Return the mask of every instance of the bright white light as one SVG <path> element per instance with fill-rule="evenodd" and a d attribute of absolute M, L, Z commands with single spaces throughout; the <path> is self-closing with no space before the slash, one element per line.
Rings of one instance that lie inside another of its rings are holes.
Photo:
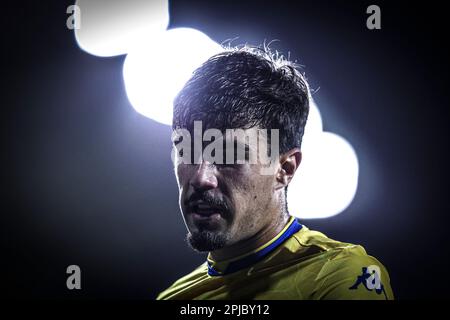
<path fill-rule="evenodd" d="M 316 130 L 323 125 L 316 104 L 311 103 L 311 117 L 309 117 L 302 146 L 303 159 L 299 168 L 289 186 L 288 193 L 288 207 L 291 214 L 303 219 L 316 218 L 326 218 L 337 214 L 345 210 L 351 203 L 357 190 L 358 176 L 358 162 L 356 154 L 351 145 L 344 138 L 332 133 Z"/>
<path fill-rule="evenodd" d="M 79 0 L 75 3 L 81 8 L 81 29 L 75 29 L 75 35 L 80 48 L 91 54 L 99 56 L 111 56 L 127 54 L 123 69 L 124 81 L 128 98 L 134 108 L 143 115 L 161 123 L 170 125 L 172 117 L 172 100 L 196 68 L 209 57 L 221 50 L 220 46 L 198 30 L 183 28 L 166 30 L 169 20 L 167 0 L 146 1 L 142 0 Z M 288 204 L 290 213 L 303 219 L 328 217 L 341 213 L 352 201 L 356 192 L 358 180 L 358 161 L 355 151 L 345 139 L 333 133 L 323 132 L 320 112 L 311 97 L 310 113 L 306 127 L 302 146 L 303 158 L 301 165 L 289 187 Z"/>
<path fill-rule="evenodd" d="M 169 22 L 168 4 L 167 0 L 84 0 L 77 0 L 76 5 L 80 7 L 81 29 L 75 29 L 75 35 L 77 42 L 81 49 L 93 55 L 105 57 L 126 54 L 131 48 L 145 39 L 149 39 L 153 33 L 157 33 L 166 30 Z"/>
<path fill-rule="evenodd" d="M 155 34 L 149 41 L 142 40 L 143 45 L 135 48 L 126 56 L 123 72 L 128 99 L 138 112 L 158 122 L 169 125 L 172 121 L 173 99 L 190 77 L 193 71 L 214 54 L 220 52 L 221 46 L 202 33 L 194 29 L 184 28 L 178 28 Z"/>

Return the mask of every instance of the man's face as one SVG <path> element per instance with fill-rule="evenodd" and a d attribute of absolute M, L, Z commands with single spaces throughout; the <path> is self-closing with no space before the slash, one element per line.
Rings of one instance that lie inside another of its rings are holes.
<path fill-rule="evenodd" d="M 259 157 L 257 162 L 247 161 L 242 164 L 218 164 L 207 161 L 195 164 L 181 163 L 175 159 L 175 170 L 180 191 L 179 203 L 188 232 L 188 241 L 193 248 L 199 251 L 213 251 L 237 243 L 254 235 L 273 219 L 268 213 L 273 211 L 274 202 L 273 197 L 275 190 L 275 178 L 276 166 L 273 170 L 273 174 L 262 173 L 262 167 L 267 168 L 267 165 L 260 164 Z M 257 152 L 257 145 L 251 143 L 241 136 L 235 138 L 238 145 L 245 146 L 249 158 Z M 258 134 L 256 128 L 244 130 L 246 136 L 253 137 Z"/>

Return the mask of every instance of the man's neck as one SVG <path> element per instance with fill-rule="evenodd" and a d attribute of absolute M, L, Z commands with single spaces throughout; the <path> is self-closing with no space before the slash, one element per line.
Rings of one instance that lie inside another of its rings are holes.
<path fill-rule="evenodd" d="M 224 248 L 210 252 L 212 259 L 216 261 L 220 261 L 227 260 L 239 256 L 256 249 L 270 241 L 280 233 L 286 225 L 289 220 L 290 216 L 286 214 L 282 214 L 278 219 L 276 219 L 264 227 L 254 235 L 249 238 Z"/>

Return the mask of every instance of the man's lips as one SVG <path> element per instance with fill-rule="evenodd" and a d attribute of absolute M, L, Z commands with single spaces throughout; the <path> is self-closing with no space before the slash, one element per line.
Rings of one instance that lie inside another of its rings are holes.
<path fill-rule="evenodd" d="M 199 214 L 195 212 L 190 213 L 190 214 L 192 218 L 195 223 L 205 223 L 209 224 L 214 223 L 214 224 L 219 222 L 222 218 L 222 216 L 219 212 L 213 213 L 209 215 L 205 215 Z"/>
<path fill-rule="evenodd" d="M 201 201 L 196 201 L 188 204 L 188 213 L 192 214 L 197 218 L 204 218 L 211 217 L 214 215 L 222 215 L 223 213 L 223 209 L 217 206 L 213 206 L 205 202 Z"/>

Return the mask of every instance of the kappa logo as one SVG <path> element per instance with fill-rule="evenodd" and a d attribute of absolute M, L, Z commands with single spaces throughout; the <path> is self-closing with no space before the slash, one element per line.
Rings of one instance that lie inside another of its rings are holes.
<path fill-rule="evenodd" d="M 378 294 L 384 293 L 386 298 L 386 295 L 383 284 L 381 282 L 381 271 L 378 265 L 371 265 L 370 266 L 362 268 L 362 274 L 357 277 L 356 282 L 348 289 L 353 290 L 357 290 L 361 283 L 368 291 L 376 290 L 374 291 Z"/>

